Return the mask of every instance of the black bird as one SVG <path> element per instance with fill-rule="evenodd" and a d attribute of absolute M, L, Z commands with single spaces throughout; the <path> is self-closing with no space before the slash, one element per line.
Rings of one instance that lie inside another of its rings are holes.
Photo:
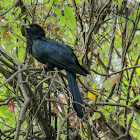
<path fill-rule="evenodd" d="M 76 78 L 76 73 L 80 74 L 81 75 L 86 76 L 86 74 L 90 74 L 90 72 L 81 66 L 78 61 L 71 47 L 67 45 L 63 44 L 51 39 L 46 38 L 45 35 L 44 31 L 39 25 L 35 24 L 31 24 L 27 25 L 24 25 L 26 29 L 27 35 L 26 37 L 27 41 L 27 49 L 32 56 L 38 60 L 40 62 L 44 64 L 46 64 L 47 68 L 52 69 L 55 67 L 57 67 L 60 69 L 65 69 L 67 73 L 67 75 L 70 91 L 73 97 L 73 106 L 76 112 L 78 117 L 81 118 L 83 117 L 83 113 L 81 105 L 81 97 L 77 83 Z"/>

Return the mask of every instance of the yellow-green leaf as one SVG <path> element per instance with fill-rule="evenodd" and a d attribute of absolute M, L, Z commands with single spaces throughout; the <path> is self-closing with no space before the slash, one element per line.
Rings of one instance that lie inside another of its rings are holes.
<path fill-rule="evenodd" d="M 103 86 L 106 90 L 110 90 L 111 89 L 113 85 L 115 85 L 118 80 L 119 80 L 120 76 L 120 74 L 116 74 L 118 75 L 113 76 L 105 81 L 103 85 Z"/>

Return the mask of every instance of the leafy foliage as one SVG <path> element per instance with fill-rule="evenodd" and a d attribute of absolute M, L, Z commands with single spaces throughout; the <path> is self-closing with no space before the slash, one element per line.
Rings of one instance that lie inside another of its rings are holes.
<path fill-rule="evenodd" d="M 1 139 L 42 139 L 46 138 L 51 139 L 109 139 L 140 139 L 139 132 L 140 134 L 140 95 L 139 97 L 140 85 L 140 26 L 139 22 L 140 18 L 140 8 L 139 1 L 113 0 L 96 1 L 94 0 L 43 0 L 36 1 L 26 0 L 10 0 L 1 0 L 0 3 L 0 125 Z M 76 76 L 83 100 L 84 119 L 80 120 L 76 115 L 71 104 L 72 102 L 71 96 L 69 91 L 65 72 L 57 70 L 53 71 L 48 71 L 42 70 L 42 65 L 32 58 L 26 51 L 25 29 L 20 25 L 26 23 L 28 24 L 33 22 L 41 25 L 46 32 L 46 37 L 48 37 L 69 45 L 73 48 L 79 61 L 83 66 L 91 71 L 91 75 L 84 77 Z"/>

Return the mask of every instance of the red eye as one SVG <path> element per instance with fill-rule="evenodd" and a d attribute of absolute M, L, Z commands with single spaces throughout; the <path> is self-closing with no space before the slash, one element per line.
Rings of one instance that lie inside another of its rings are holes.
<path fill-rule="evenodd" d="M 33 29 L 36 29 L 36 26 L 33 26 Z"/>

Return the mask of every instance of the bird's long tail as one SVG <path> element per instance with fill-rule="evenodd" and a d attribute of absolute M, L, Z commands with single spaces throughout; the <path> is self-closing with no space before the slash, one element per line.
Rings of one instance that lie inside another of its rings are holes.
<path fill-rule="evenodd" d="M 83 113 L 81 104 L 82 102 L 81 101 L 81 97 L 79 89 L 77 83 L 76 78 L 76 74 L 71 72 L 67 71 L 67 76 L 69 85 L 70 91 L 73 97 L 73 106 L 76 112 L 77 112 L 77 116 L 80 118 L 84 117 L 83 116 Z"/>

